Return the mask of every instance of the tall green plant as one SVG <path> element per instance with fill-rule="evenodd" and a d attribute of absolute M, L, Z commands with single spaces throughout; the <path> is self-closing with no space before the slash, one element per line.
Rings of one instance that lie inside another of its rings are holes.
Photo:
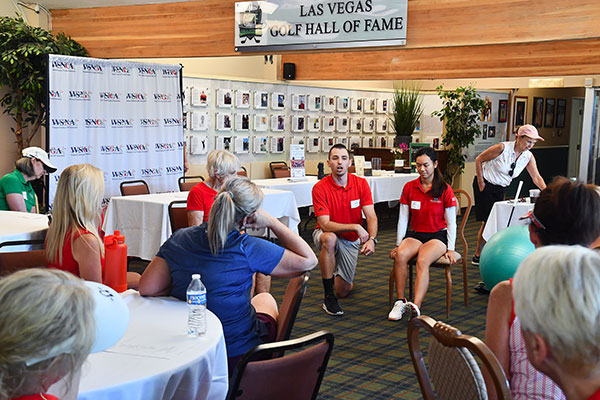
<path fill-rule="evenodd" d="M 420 94 L 421 85 L 404 82 L 394 84 L 394 95 L 393 97 L 394 111 L 390 118 L 396 135 L 404 136 L 408 136 L 412 135 L 418 124 L 423 111 L 423 105 L 422 107 L 423 98 Z"/>
<path fill-rule="evenodd" d="M 46 71 L 48 54 L 56 54 L 80 56 L 88 56 L 87 51 L 78 43 L 66 35 L 61 33 L 56 36 L 42 28 L 29 26 L 22 18 L 0 17 L 0 86 L 8 91 L 0 99 L 0 106 L 4 108 L 4 112 L 14 120 L 15 126 L 10 129 L 14 133 L 19 154 L 24 147 L 28 147 L 41 126 L 46 121 L 47 111 Z"/>
<path fill-rule="evenodd" d="M 444 91 L 441 85 L 436 88 L 439 97 L 441 98 L 443 106 L 441 110 L 435 111 L 431 115 L 439 117 L 442 122 L 445 122 L 446 132 L 442 139 L 442 144 L 448 148 L 448 164 L 444 176 L 447 182 L 452 186 L 456 177 L 461 174 L 464 170 L 466 155 L 463 154 L 463 149 L 474 142 L 475 137 L 481 133 L 477 122 L 480 117 L 480 111 L 486 107 L 485 102 L 471 85 L 467 87 L 459 87 L 454 91 Z"/>

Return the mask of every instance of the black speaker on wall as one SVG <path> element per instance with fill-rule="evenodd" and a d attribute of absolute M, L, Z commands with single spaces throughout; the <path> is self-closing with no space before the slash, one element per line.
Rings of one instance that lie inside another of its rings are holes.
<path fill-rule="evenodd" d="M 294 80 L 295 78 L 295 64 L 293 63 L 284 63 L 283 66 L 283 79 L 286 80 Z"/>

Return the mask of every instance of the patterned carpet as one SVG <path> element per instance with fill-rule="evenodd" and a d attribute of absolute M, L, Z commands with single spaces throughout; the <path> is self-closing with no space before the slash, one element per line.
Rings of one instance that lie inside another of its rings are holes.
<path fill-rule="evenodd" d="M 323 297 L 322 283 L 318 266 L 312 272 L 312 276 L 291 336 L 296 337 L 323 329 L 335 334 L 335 345 L 320 392 L 319 399 L 421 399 L 421 394 L 408 351 L 406 335 L 407 321 L 393 322 L 387 320 L 388 309 L 388 277 L 393 264 L 388 255 L 395 244 L 397 211 L 391 213 L 378 205 L 377 212 L 379 219 L 379 242 L 374 255 L 368 257 L 360 256 L 354 289 L 350 296 L 339 301 L 345 313 L 342 317 L 329 316 L 321 308 Z M 430 285 L 421 312 L 436 319 L 441 319 L 460 329 L 464 333 L 476 336 L 483 339 L 485 330 L 485 318 L 488 296 L 476 293 L 471 288 L 480 280 L 478 268 L 471 265 L 469 259 L 468 268 L 469 306 L 463 304 L 462 275 L 460 266 L 452 271 L 453 289 L 450 318 L 445 318 L 445 281 L 443 269 L 431 269 Z M 476 242 L 476 236 L 479 225 L 472 214 L 467 224 L 465 234 L 472 253 Z M 287 282 L 273 279 L 272 293 L 280 302 Z M 302 235 L 308 243 L 313 244 L 310 235 L 315 226 L 314 219 Z"/>

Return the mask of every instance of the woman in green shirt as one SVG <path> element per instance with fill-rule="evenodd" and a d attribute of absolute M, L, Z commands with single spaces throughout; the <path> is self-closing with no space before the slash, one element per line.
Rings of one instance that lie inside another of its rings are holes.
<path fill-rule="evenodd" d="M 22 151 L 23 156 L 15 162 L 16 169 L 12 172 L 3 176 L 0 180 L 0 210 L 7 210 L 37 213 L 35 193 L 31 185 L 30 181 L 40 178 L 47 173 L 55 172 L 57 168 L 49 161 L 49 156 L 45 151 L 38 147 L 28 147 Z"/>

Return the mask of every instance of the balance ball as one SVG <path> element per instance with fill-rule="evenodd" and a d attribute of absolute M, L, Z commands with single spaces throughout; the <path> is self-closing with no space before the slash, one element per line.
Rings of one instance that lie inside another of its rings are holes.
<path fill-rule="evenodd" d="M 512 278 L 523 259 L 535 250 L 535 248 L 529 237 L 528 226 L 520 225 L 506 228 L 493 235 L 485 245 L 481 254 L 480 261 L 480 274 L 489 291 L 499 282 Z"/>

